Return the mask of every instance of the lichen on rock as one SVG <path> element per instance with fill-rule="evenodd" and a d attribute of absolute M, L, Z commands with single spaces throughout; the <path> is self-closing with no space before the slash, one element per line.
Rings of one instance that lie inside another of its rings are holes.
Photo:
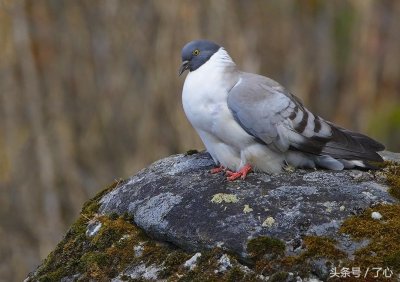
<path fill-rule="evenodd" d="M 236 195 L 234 194 L 218 193 L 214 195 L 213 196 L 211 200 L 212 203 L 218 203 L 216 204 L 227 203 L 236 203 L 239 201 Z"/>

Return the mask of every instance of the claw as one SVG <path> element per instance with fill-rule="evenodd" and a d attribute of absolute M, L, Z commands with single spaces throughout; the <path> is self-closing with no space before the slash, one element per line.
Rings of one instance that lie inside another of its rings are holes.
<path fill-rule="evenodd" d="M 239 178 L 244 179 L 245 179 L 248 173 L 252 171 L 252 169 L 251 165 L 247 164 L 245 166 L 238 171 L 237 172 L 233 172 L 228 170 L 226 172 L 228 182 L 229 181 L 233 181 Z"/>
<path fill-rule="evenodd" d="M 223 166 L 218 166 L 220 167 L 216 167 L 210 170 L 211 175 L 212 174 L 215 174 L 226 170 L 227 169 Z"/>

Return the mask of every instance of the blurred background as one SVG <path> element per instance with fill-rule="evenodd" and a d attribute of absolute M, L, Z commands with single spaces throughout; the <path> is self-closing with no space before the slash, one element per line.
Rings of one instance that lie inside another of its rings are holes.
<path fill-rule="evenodd" d="M 0 281 L 22 281 L 54 247 L 77 216 L 84 201 L 118 178 L 126 178 L 157 159 L 192 149 L 202 149 L 203 145 L 186 120 L 181 105 L 181 93 L 184 77 L 177 77 L 182 46 L 191 39 L 206 38 L 216 41 L 225 47 L 242 70 L 264 74 L 280 82 L 302 99 L 312 111 L 345 127 L 366 133 L 386 144 L 389 150 L 400 152 L 400 1 L 355 0 L 351 1 L 290 1 L 286 0 L 264 1 L 214 1 L 84 0 L 78 1 L 46 0 L 24 1 L 0 0 Z"/>

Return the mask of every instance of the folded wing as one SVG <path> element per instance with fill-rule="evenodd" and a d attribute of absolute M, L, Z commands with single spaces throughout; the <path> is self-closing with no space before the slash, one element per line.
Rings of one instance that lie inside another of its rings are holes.
<path fill-rule="evenodd" d="M 316 116 L 306 109 L 298 98 L 288 92 L 276 82 L 268 78 L 254 74 L 242 73 L 240 80 L 230 91 L 228 97 L 228 105 L 235 119 L 247 133 L 251 135 L 258 141 L 278 151 L 285 152 L 289 150 L 298 151 L 317 156 L 323 156 L 327 155 L 336 159 L 370 161 L 383 161 L 377 151 L 383 150 L 384 146 L 376 141 L 362 134 L 347 130 Z"/>

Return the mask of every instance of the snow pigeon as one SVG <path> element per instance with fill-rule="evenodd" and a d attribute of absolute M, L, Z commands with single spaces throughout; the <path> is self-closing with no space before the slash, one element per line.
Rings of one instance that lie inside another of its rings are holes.
<path fill-rule="evenodd" d="M 189 71 L 184 83 L 182 95 L 183 108 L 188 119 L 197 132 L 217 166 L 212 172 L 226 171 L 229 180 L 234 180 L 240 177 L 244 179 L 249 172 L 253 170 L 279 174 L 285 166 L 304 168 L 314 168 L 319 167 L 332 170 L 341 170 L 349 168 L 360 168 L 369 169 L 374 167 L 369 162 L 383 162 L 382 158 L 377 152 L 385 149 L 382 144 L 364 135 L 340 127 L 310 112 L 299 99 L 272 79 L 259 75 L 240 71 L 225 49 L 212 41 L 204 40 L 197 40 L 187 43 L 182 50 L 182 64 L 178 74 Z"/>

